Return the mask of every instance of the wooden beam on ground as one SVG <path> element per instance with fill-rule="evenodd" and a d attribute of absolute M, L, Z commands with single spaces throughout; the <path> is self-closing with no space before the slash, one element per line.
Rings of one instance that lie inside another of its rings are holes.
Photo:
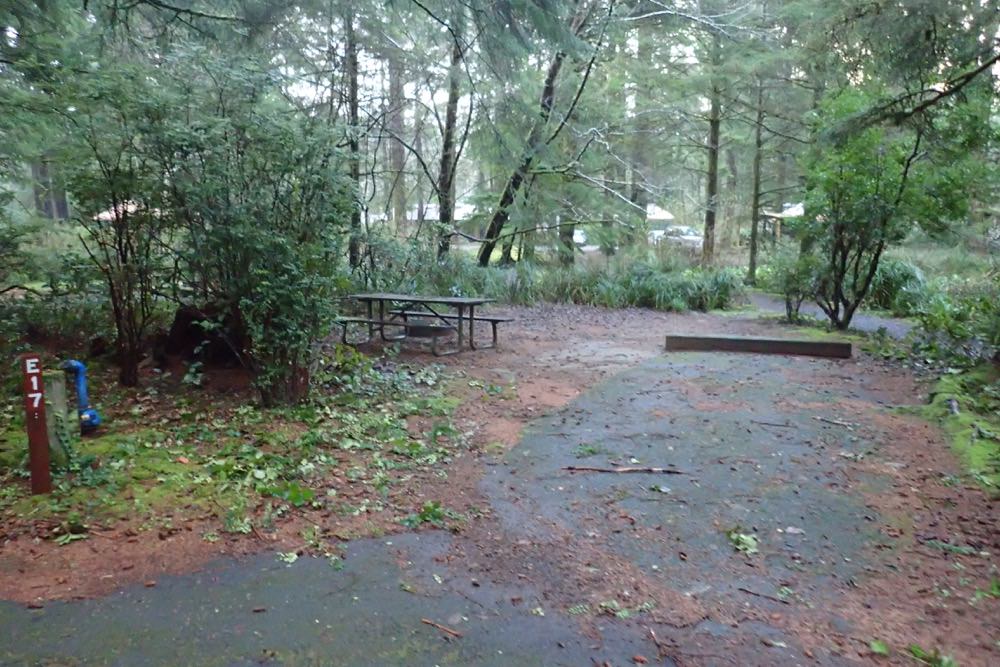
<path fill-rule="evenodd" d="M 706 336 L 666 335 L 666 351 L 702 351 L 741 352 L 765 354 L 798 355 L 839 358 L 850 358 L 852 354 L 852 343 L 831 341 L 811 341 L 771 338 L 736 336 Z"/>

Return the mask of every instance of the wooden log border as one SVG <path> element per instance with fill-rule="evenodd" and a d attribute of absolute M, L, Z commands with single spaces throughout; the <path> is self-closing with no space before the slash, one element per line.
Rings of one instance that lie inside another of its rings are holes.
<path fill-rule="evenodd" d="M 812 341 L 756 337 L 732 336 L 707 336 L 667 335 L 665 346 L 666 351 L 707 351 L 755 353 L 762 354 L 797 355 L 847 359 L 852 357 L 852 344 L 847 342 L 827 341 Z"/>

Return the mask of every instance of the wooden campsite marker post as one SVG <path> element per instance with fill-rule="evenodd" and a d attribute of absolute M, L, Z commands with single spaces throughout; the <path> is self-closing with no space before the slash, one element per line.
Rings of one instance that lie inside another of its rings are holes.
<path fill-rule="evenodd" d="M 32 494 L 46 494 L 51 492 L 52 485 L 50 467 L 50 456 L 45 414 L 44 386 L 40 357 L 34 354 L 25 354 L 22 359 L 24 397 L 26 414 L 26 427 L 28 439 Z"/>

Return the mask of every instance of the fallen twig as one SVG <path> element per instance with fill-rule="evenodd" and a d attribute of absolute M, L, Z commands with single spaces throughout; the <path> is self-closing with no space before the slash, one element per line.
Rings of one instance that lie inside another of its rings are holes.
<path fill-rule="evenodd" d="M 650 637 L 657 649 L 659 659 L 670 657 L 671 647 L 657 637 L 657 635 L 651 627 L 647 627 L 647 630 Z"/>
<path fill-rule="evenodd" d="M 760 425 L 776 427 L 787 428 L 791 428 L 794 426 L 788 422 L 783 424 L 757 420 L 750 420 L 752 423 Z"/>
<path fill-rule="evenodd" d="M 449 635 L 457 638 L 461 638 L 463 637 L 462 633 L 430 620 L 422 617 L 421 622 L 425 624 L 433 627 Z"/>
<path fill-rule="evenodd" d="M 567 466 L 562 469 L 572 472 L 588 472 L 611 473 L 643 473 L 684 475 L 689 473 L 671 468 L 655 467 L 618 467 L 610 468 L 586 466 Z"/>
<path fill-rule="evenodd" d="M 813 416 L 816 420 L 834 425 L 840 426 L 851 430 L 854 426 L 854 424 L 834 419 L 827 418 L 820 416 Z"/>
<path fill-rule="evenodd" d="M 784 604 L 789 604 L 788 600 L 783 599 L 778 597 L 760 593 L 744 587 L 739 587 L 738 590 L 745 593 L 761 598 L 766 599 Z"/>
<path fill-rule="evenodd" d="M 115 539 L 116 535 L 100 531 L 91 528 L 86 532 L 89 534 L 106 539 Z"/>

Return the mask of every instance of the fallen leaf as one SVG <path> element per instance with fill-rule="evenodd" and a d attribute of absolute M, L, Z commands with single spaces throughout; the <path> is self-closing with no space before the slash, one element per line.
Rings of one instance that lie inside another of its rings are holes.
<path fill-rule="evenodd" d="M 888 656 L 890 652 L 888 645 L 884 641 L 878 640 L 873 640 L 869 642 L 869 647 L 872 653 L 877 655 L 884 656 Z"/>

